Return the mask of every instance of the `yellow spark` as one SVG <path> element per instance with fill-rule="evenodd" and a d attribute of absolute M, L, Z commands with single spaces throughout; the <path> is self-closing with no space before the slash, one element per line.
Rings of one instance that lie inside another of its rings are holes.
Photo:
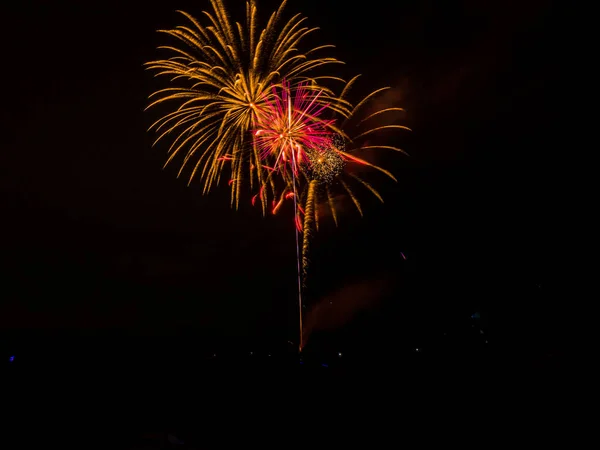
<path fill-rule="evenodd" d="M 170 57 L 149 62 L 144 65 L 157 76 L 170 78 L 170 85 L 153 93 L 148 108 L 161 108 L 162 117 L 149 128 L 158 134 L 154 144 L 163 139 L 172 139 L 166 164 L 173 162 L 178 154 L 185 153 L 179 173 L 188 165 L 195 164 L 188 179 L 200 178 L 205 193 L 215 186 L 226 168 L 230 166 L 232 178 L 263 186 L 269 177 L 260 163 L 258 152 L 253 146 L 250 131 L 255 128 L 257 116 L 263 111 L 272 92 L 270 88 L 285 79 L 293 86 L 301 82 L 311 81 L 312 88 L 323 91 L 317 101 L 344 117 L 351 114 L 351 104 L 320 84 L 319 79 L 342 80 L 337 77 L 313 74 L 317 69 L 342 62 L 334 58 L 313 56 L 314 52 L 334 46 L 323 45 L 300 52 L 301 42 L 318 28 L 304 27 L 305 18 L 296 13 L 288 22 L 281 22 L 286 0 L 271 15 L 266 26 L 260 31 L 257 26 L 257 9 L 254 0 L 246 2 L 246 23 L 233 23 L 222 0 L 211 0 L 212 11 L 203 11 L 204 23 L 185 12 L 179 11 L 190 24 L 159 31 L 173 38 L 180 45 L 160 46 L 164 50 L 170 52 Z M 238 206 L 242 182 L 232 184 L 232 205 Z M 226 165 L 221 157 L 233 155 Z M 266 193 L 261 199 L 266 212 Z"/>

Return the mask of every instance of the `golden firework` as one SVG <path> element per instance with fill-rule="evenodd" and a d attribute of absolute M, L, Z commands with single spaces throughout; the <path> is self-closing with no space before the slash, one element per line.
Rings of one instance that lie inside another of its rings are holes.
<path fill-rule="evenodd" d="M 355 188 L 362 188 L 368 190 L 383 203 L 383 198 L 376 189 L 361 176 L 359 170 L 361 166 L 371 168 L 384 174 L 393 180 L 397 181 L 391 172 L 375 164 L 369 162 L 367 158 L 357 156 L 362 155 L 374 150 L 391 150 L 408 155 L 405 151 L 400 148 L 383 143 L 379 144 L 365 140 L 366 137 L 379 138 L 379 134 L 387 130 L 404 130 L 411 131 L 408 127 L 398 124 L 399 114 L 405 110 L 398 107 L 389 107 L 378 109 L 368 114 L 364 114 L 365 107 L 370 105 L 372 100 L 390 88 L 386 87 L 374 91 L 358 102 L 349 115 L 343 117 L 339 132 L 331 149 L 344 162 L 342 171 L 334 159 L 329 164 L 333 173 L 325 174 L 327 181 L 313 198 L 314 203 L 323 203 L 329 207 L 334 223 L 338 224 L 338 210 L 334 199 L 337 190 L 349 197 L 361 216 L 363 215 L 360 201 L 355 192 Z M 355 76 L 346 86 L 342 95 L 345 96 L 352 85 L 360 76 Z M 382 118 L 393 123 L 382 125 L 377 121 Z M 318 228 L 318 217 L 315 217 L 315 223 Z M 375 138 L 375 142 L 382 141 Z M 316 206 L 312 211 L 317 211 Z"/>
<path fill-rule="evenodd" d="M 397 181 L 391 172 L 358 156 L 377 149 L 390 150 L 406 154 L 404 150 L 386 143 L 378 144 L 381 139 L 366 142 L 365 137 L 380 138 L 380 134 L 386 130 L 411 130 L 407 127 L 397 124 L 402 108 L 394 107 L 381 108 L 367 114 L 363 113 L 365 108 L 380 94 L 391 88 L 381 88 L 364 97 L 344 119 L 338 131 L 331 140 L 328 146 L 308 152 L 310 163 L 302 166 L 301 176 L 295 179 L 297 185 L 296 190 L 303 193 L 300 211 L 304 216 L 302 231 L 302 281 L 306 283 L 309 260 L 308 258 L 312 228 L 319 229 L 319 204 L 323 204 L 329 210 L 336 225 L 338 224 L 339 211 L 335 198 L 338 193 L 347 195 L 362 217 L 363 213 L 359 198 L 355 191 L 360 188 L 368 190 L 383 203 L 383 198 L 377 190 L 360 175 L 360 167 L 374 169 Z M 349 81 L 341 96 L 345 96 L 358 76 Z M 384 119 L 387 124 L 383 124 L 377 119 Z"/>
<path fill-rule="evenodd" d="M 256 127 L 257 118 L 265 108 L 273 87 L 285 79 L 292 85 L 308 81 L 311 88 L 322 91 L 318 101 L 343 117 L 349 117 L 352 108 L 349 103 L 321 83 L 327 80 L 344 81 L 334 76 L 316 74 L 316 69 L 341 62 L 335 58 L 314 56 L 321 51 L 335 46 L 323 45 L 301 53 L 298 49 L 304 38 L 318 29 L 305 26 L 306 18 L 297 13 L 286 22 L 281 21 L 286 0 L 273 12 L 264 28 L 259 29 L 256 5 L 254 1 L 246 2 L 245 23 L 233 22 L 222 0 L 211 0 L 212 11 L 205 11 L 202 23 L 188 13 L 178 11 L 189 20 L 189 25 L 158 31 L 175 38 L 179 45 L 158 47 L 171 53 L 171 57 L 146 63 L 147 68 L 160 76 L 169 76 L 170 86 L 152 93 L 149 108 L 166 104 L 161 117 L 149 128 L 157 133 L 155 144 L 164 139 L 170 140 L 169 153 L 165 166 L 183 153 L 178 177 L 190 166 L 189 182 L 198 177 L 202 181 L 204 194 L 219 182 L 224 171 L 230 168 L 231 203 L 238 207 L 242 184 L 256 185 L 264 191 L 265 186 L 274 187 L 261 163 L 260 153 L 252 141 L 251 130 Z M 263 211 L 267 210 L 267 194 L 260 196 Z"/>

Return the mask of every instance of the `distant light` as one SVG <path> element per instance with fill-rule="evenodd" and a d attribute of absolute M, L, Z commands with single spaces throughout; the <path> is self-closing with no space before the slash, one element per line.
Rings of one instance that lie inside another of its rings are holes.
<path fill-rule="evenodd" d="M 329 366 L 326 364 L 322 364 L 322 366 L 327 368 Z"/>
<path fill-rule="evenodd" d="M 415 348 L 415 352 L 419 352 L 422 350 L 419 348 Z"/>
<path fill-rule="evenodd" d="M 479 312 L 475 312 L 475 313 L 471 315 L 471 318 L 475 320 L 480 319 L 480 314 Z"/>
<path fill-rule="evenodd" d="M 488 344 L 488 340 L 485 340 L 485 344 Z"/>
<path fill-rule="evenodd" d="M 403 252 L 400 252 L 400 253 L 402 256 L 405 261 L 407 259 Z"/>
<path fill-rule="evenodd" d="M 14 356 L 10 356 L 9 358 L 9 362 L 13 362 L 15 357 Z"/>
<path fill-rule="evenodd" d="M 250 355 L 253 355 L 253 352 L 250 352 Z"/>
<path fill-rule="evenodd" d="M 271 357 L 271 354 L 268 354 L 268 357 Z"/>
<path fill-rule="evenodd" d="M 340 352 L 338 352 L 338 357 L 341 357 L 342 355 L 342 353 Z"/>

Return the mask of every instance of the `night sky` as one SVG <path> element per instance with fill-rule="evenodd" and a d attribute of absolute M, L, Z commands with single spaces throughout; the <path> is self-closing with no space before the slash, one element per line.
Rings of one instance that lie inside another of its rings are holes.
<path fill-rule="evenodd" d="M 204 197 L 199 186 L 176 178 L 177 167 L 163 168 L 166 146 L 151 147 L 153 135 L 145 131 L 158 116 L 156 111 L 144 111 L 149 93 L 163 85 L 141 65 L 162 55 L 155 48 L 166 40 L 154 30 L 182 24 L 177 8 L 198 16 L 208 4 L 207 0 L 150 2 L 136 8 L 128 2 L 33 2 L 25 0 L 2 7 L 3 58 L 2 141 L 0 156 L 0 197 L 3 205 L 2 228 L 0 326 L 5 334 L 112 332 L 118 334 L 200 336 L 198 345 L 210 351 L 211 344 L 247 347 L 249 342 L 283 343 L 296 339 L 296 265 L 293 223 L 288 214 L 265 218 L 246 200 L 237 212 L 230 209 L 227 183 Z M 509 301 L 528 314 L 537 311 L 553 281 L 548 276 L 550 256 L 546 225 L 551 217 L 549 153 L 560 144 L 552 132 L 554 95 L 553 12 L 546 2 L 413 1 L 373 2 L 345 10 L 334 0 L 292 1 L 288 4 L 286 17 L 301 11 L 320 29 L 316 41 L 337 45 L 334 55 L 348 64 L 340 72 L 345 76 L 362 73 L 358 93 L 385 86 L 394 88 L 378 101 L 407 109 L 402 123 L 414 131 L 396 134 L 392 140 L 411 155 L 380 153 L 378 158 L 400 181 L 373 177 L 385 200 L 384 204 L 364 193 L 365 218 L 348 209 L 337 229 L 329 222 L 314 240 L 307 301 L 317 312 L 309 315 L 315 345 L 336 349 L 414 347 L 468 324 L 476 311 L 486 319 L 492 305 Z M 259 0 L 259 15 L 264 19 L 276 2 Z"/>

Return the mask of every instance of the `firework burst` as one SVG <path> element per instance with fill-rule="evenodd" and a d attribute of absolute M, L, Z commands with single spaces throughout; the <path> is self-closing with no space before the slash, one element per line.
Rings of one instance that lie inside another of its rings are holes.
<path fill-rule="evenodd" d="M 342 172 L 345 166 L 346 161 L 340 152 L 343 152 L 345 148 L 345 142 L 342 136 L 338 134 L 334 134 L 326 143 L 319 148 L 307 152 L 309 163 L 305 165 L 308 176 L 312 179 L 316 180 L 321 184 L 328 184 L 333 182 Z"/>
<path fill-rule="evenodd" d="M 305 27 L 305 18 L 298 14 L 285 23 L 282 19 L 285 1 L 273 12 L 263 29 L 259 27 L 254 0 L 246 1 L 246 17 L 244 23 L 232 22 L 222 0 L 210 0 L 212 11 L 204 12 L 204 23 L 181 11 L 190 23 L 168 30 L 158 30 L 174 39 L 176 44 L 159 47 L 171 53 L 169 58 L 148 62 L 145 66 L 159 76 L 168 76 L 170 86 L 153 93 L 148 108 L 159 108 L 163 115 L 149 128 L 157 134 L 155 142 L 170 141 L 166 165 L 177 159 L 181 160 L 178 176 L 190 168 L 189 183 L 199 178 L 205 194 L 219 183 L 222 177 L 229 178 L 232 205 L 238 207 L 242 185 L 247 184 L 254 193 L 252 205 L 259 199 L 265 213 L 270 199 L 275 214 L 285 200 L 293 199 L 298 267 L 300 330 L 300 346 L 302 346 L 302 311 L 301 278 L 306 279 L 311 229 L 319 227 L 318 204 L 329 204 L 336 226 L 338 219 L 335 198 L 341 191 L 349 196 L 362 216 L 361 204 L 354 192 L 355 186 L 366 188 L 382 201 L 381 195 L 361 177 L 360 167 L 373 168 L 396 180 L 390 172 L 369 162 L 367 154 L 375 149 L 403 150 L 389 145 L 377 145 L 364 139 L 377 137 L 386 129 L 409 129 L 397 124 L 363 127 L 401 108 L 383 108 L 365 116 L 362 111 L 372 98 L 385 89 L 376 90 L 354 106 L 345 99 L 358 76 L 347 82 L 339 95 L 324 85 L 327 80 L 345 81 L 330 75 L 319 75 L 318 69 L 342 63 L 334 58 L 317 56 L 319 51 L 334 46 L 326 45 L 300 52 L 302 40 L 318 28 Z M 303 233 L 301 251 L 298 234 Z"/>
<path fill-rule="evenodd" d="M 256 146 L 259 150 L 261 158 L 271 167 L 284 173 L 288 167 L 292 172 L 297 178 L 301 165 L 310 163 L 310 153 L 319 153 L 331 143 L 333 120 L 321 120 L 320 115 L 330 105 L 323 105 L 319 103 L 320 92 L 309 90 L 302 84 L 291 90 L 289 84 L 284 82 L 279 93 L 273 87 L 273 95 L 271 99 L 267 100 L 268 106 L 258 119 L 258 128 L 254 133 Z"/>
<path fill-rule="evenodd" d="M 387 131 L 410 130 L 407 126 L 397 124 L 400 115 L 405 111 L 401 108 L 395 107 L 377 108 L 366 114 L 367 107 L 372 106 L 372 102 L 376 97 L 391 88 L 381 88 L 364 97 L 352 110 L 350 114 L 342 118 L 338 133 L 334 134 L 330 147 L 325 152 L 315 153 L 314 158 L 318 163 L 319 158 L 328 163 L 321 169 L 325 172 L 321 174 L 319 166 L 315 164 L 313 170 L 313 177 L 319 181 L 321 177 L 325 182 L 319 183 L 324 186 L 310 197 L 315 204 L 313 209 L 315 227 L 319 228 L 318 204 L 323 204 L 329 211 L 337 226 L 339 218 L 339 209 L 335 200 L 337 195 L 342 194 L 348 197 L 362 217 L 363 212 L 359 195 L 359 189 L 366 189 L 383 203 L 383 198 L 377 190 L 368 182 L 364 178 L 363 171 L 372 170 L 381 173 L 393 180 L 397 181 L 393 174 L 387 170 L 369 161 L 371 152 L 378 150 L 388 150 L 406 154 L 403 149 L 389 145 L 381 139 Z M 346 86 L 342 95 L 345 96 L 359 76 L 355 76 Z M 309 202 L 309 195 L 304 198 Z M 330 159 L 322 157 L 326 154 Z M 303 209 L 307 210 L 305 202 Z M 382 118 L 386 124 L 382 125 Z"/>
<path fill-rule="evenodd" d="M 303 231 L 307 222 L 319 227 L 319 204 L 325 204 L 337 226 L 339 217 L 339 203 L 334 199 L 341 194 L 348 197 L 362 217 L 363 212 L 359 195 L 359 189 L 368 190 L 383 203 L 383 198 L 375 188 L 364 179 L 363 172 L 370 169 L 377 171 L 396 181 L 394 175 L 387 170 L 368 161 L 370 153 L 378 149 L 389 150 L 405 153 L 402 149 L 379 143 L 383 134 L 389 130 L 410 129 L 396 123 L 403 109 L 394 107 L 377 109 L 364 113 L 375 98 L 389 88 L 378 89 L 362 99 L 345 118 L 342 114 L 340 128 L 335 125 L 336 111 L 329 109 L 327 105 L 315 105 L 320 93 L 310 90 L 305 90 L 302 85 L 293 88 L 284 82 L 281 89 L 273 89 L 268 112 L 261 115 L 260 123 L 264 126 L 255 132 L 255 147 L 259 149 L 264 168 L 270 170 L 270 174 L 253 199 L 253 205 L 258 197 L 263 197 L 267 184 L 273 193 L 272 214 L 277 213 L 285 200 L 292 199 L 297 204 L 295 222 L 298 229 Z M 340 97 L 344 97 L 358 77 L 354 77 L 345 87 Z M 307 209 L 315 216 L 307 219 L 304 214 Z M 311 189 L 309 185 L 313 180 L 316 184 Z M 382 125 L 381 118 L 388 124 Z"/>
<path fill-rule="evenodd" d="M 272 14 L 266 26 L 260 31 L 254 1 L 246 2 L 246 22 L 241 24 L 231 20 L 222 0 L 211 0 L 212 12 L 204 11 L 205 24 L 186 13 L 180 11 L 191 24 L 160 31 L 176 39 L 179 45 L 159 47 L 171 53 L 171 58 L 148 62 L 146 66 L 158 76 L 169 76 L 171 85 L 152 94 L 149 108 L 165 103 L 171 107 L 149 128 L 157 133 L 155 144 L 163 139 L 171 141 L 166 166 L 180 154 L 184 154 L 178 175 L 183 173 L 184 168 L 190 167 L 189 183 L 195 178 L 202 180 L 205 194 L 218 183 L 225 169 L 230 169 L 231 202 L 238 207 L 242 182 L 263 186 L 269 171 L 262 166 L 259 150 L 252 144 L 251 130 L 255 129 L 263 111 L 269 112 L 269 99 L 272 86 L 285 78 L 293 85 L 310 79 L 310 87 L 321 92 L 314 103 L 324 105 L 344 116 L 349 116 L 351 105 L 320 84 L 325 79 L 344 81 L 334 76 L 315 76 L 315 69 L 342 63 L 334 58 L 314 56 L 320 51 L 334 46 L 324 45 L 302 52 L 298 50 L 303 39 L 318 29 L 305 26 L 305 18 L 298 13 L 287 22 L 281 22 L 285 1 Z M 266 195 L 261 195 L 263 211 L 266 205 Z"/>

